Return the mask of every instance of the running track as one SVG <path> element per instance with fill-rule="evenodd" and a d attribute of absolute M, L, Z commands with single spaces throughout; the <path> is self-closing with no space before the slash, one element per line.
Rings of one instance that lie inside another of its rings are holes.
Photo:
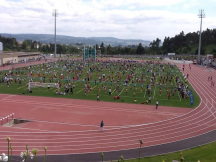
<path fill-rule="evenodd" d="M 43 154 L 43 147 L 47 145 L 48 149 L 47 154 L 50 154 L 47 158 L 53 161 L 60 161 L 60 159 L 64 161 L 71 161 L 72 158 L 76 161 L 99 161 L 101 158 L 99 152 L 103 151 L 106 160 L 110 160 L 117 159 L 118 156 L 123 155 L 127 158 L 136 158 L 138 155 L 139 139 L 142 139 L 144 143 L 142 156 L 158 154 L 177 150 L 182 148 L 178 146 L 185 145 L 184 149 L 216 140 L 215 132 L 216 128 L 216 115 L 215 88 L 211 86 L 207 79 L 211 75 L 215 80 L 216 76 L 215 71 L 206 71 L 206 68 L 192 65 L 191 71 L 187 64 L 184 73 L 189 75 L 189 81 L 201 98 L 201 102 L 197 109 L 191 110 L 180 108 L 172 108 L 160 106 L 156 111 L 154 106 L 148 106 L 128 104 L 119 104 L 111 105 L 114 103 L 99 102 L 79 100 L 55 99 L 51 98 L 8 95 L 0 95 L 1 107 L 0 111 L 2 116 L 9 114 L 14 112 L 16 118 L 32 120 L 33 122 L 23 124 L 22 127 L 0 127 L 0 152 L 7 152 L 7 144 L 6 137 L 9 136 L 13 145 L 13 154 L 18 155 L 20 152 L 25 150 L 25 145 L 28 144 L 30 149 L 35 148 L 39 148 L 39 154 Z M 100 124 L 101 118 L 105 121 L 105 132 L 98 131 L 98 125 Z M 180 70 L 183 66 L 179 64 Z M 192 145 L 187 144 L 192 143 Z"/>

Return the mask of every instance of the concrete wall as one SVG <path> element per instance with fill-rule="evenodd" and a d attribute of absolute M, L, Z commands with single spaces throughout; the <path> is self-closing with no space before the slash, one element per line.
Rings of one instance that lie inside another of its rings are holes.
<path fill-rule="evenodd" d="M 16 56 L 13 56 L 5 58 L 0 58 L 0 65 L 7 64 L 8 62 L 12 63 L 10 62 L 15 63 L 19 63 L 19 61 L 25 61 L 25 58 L 28 63 L 29 59 L 31 59 L 35 58 L 35 60 L 38 58 L 40 58 L 40 56 L 25 56 L 27 57 L 24 56 L 20 57 Z"/>
<path fill-rule="evenodd" d="M 14 57 L 2 58 L 3 61 L 2 62 L 3 64 L 7 64 L 8 62 L 12 61 L 12 63 L 18 63 L 18 58 L 19 57 L 15 56 Z"/>
<path fill-rule="evenodd" d="M 28 63 L 29 58 L 30 59 L 36 58 L 34 59 L 37 60 L 35 59 L 40 58 L 40 55 L 36 56 L 28 56 L 24 57 L 26 56 L 18 57 L 18 61 L 23 60 L 25 60 L 26 59 Z"/>

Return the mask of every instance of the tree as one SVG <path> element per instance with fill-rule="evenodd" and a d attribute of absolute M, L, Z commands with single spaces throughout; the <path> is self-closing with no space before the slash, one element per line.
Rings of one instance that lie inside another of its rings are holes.
<path fill-rule="evenodd" d="M 97 51 L 98 49 L 99 51 L 99 47 L 98 44 L 95 45 Z"/>
<path fill-rule="evenodd" d="M 105 53 L 105 49 L 103 41 L 100 46 L 101 52 L 101 54 L 104 54 Z"/>
<path fill-rule="evenodd" d="M 205 55 L 206 53 L 206 49 L 203 47 L 201 47 L 200 52 L 201 55 Z M 198 47 L 195 52 L 195 54 L 198 54 Z"/>
<path fill-rule="evenodd" d="M 59 44 L 57 44 L 57 52 L 58 54 L 62 54 L 63 49 L 61 45 Z"/>
<path fill-rule="evenodd" d="M 43 45 L 41 49 L 42 52 L 44 53 L 48 53 L 48 50 L 46 45 Z"/>
<path fill-rule="evenodd" d="M 130 51 L 130 54 L 135 54 L 136 52 L 136 51 L 133 47 Z"/>
<path fill-rule="evenodd" d="M 28 41 L 23 41 L 22 48 L 24 50 L 26 50 L 28 45 L 27 42 Z"/>
<path fill-rule="evenodd" d="M 110 44 L 109 44 L 107 48 L 107 54 L 112 54 L 112 48 Z"/>
<path fill-rule="evenodd" d="M 159 48 L 161 41 L 158 37 L 155 42 L 155 45 L 157 50 L 157 54 L 159 54 Z"/>
<path fill-rule="evenodd" d="M 136 50 L 136 54 L 144 54 L 144 49 L 141 43 L 140 42 Z"/>

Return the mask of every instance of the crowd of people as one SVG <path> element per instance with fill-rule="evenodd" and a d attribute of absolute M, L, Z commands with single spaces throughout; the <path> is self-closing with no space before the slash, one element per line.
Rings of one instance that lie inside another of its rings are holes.
<path fill-rule="evenodd" d="M 14 81 L 15 84 L 20 84 L 23 82 L 57 83 L 59 86 L 55 93 L 58 95 L 62 95 L 73 94 L 76 86 L 80 89 L 83 89 L 83 91 L 86 96 L 91 93 L 97 89 L 96 94 L 106 93 L 111 96 L 115 91 L 115 97 L 117 93 L 122 94 L 128 95 L 131 94 L 134 99 L 134 102 L 138 102 L 136 98 L 140 95 L 138 94 L 146 93 L 147 100 L 140 102 L 147 104 L 151 103 L 152 93 L 152 87 L 158 87 L 160 97 L 163 93 L 167 95 L 167 99 L 171 99 L 172 96 L 173 98 L 178 90 L 182 98 L 188 98 L 188 90 L 187 80 L 189 75 L 182 80 L 181 73 L 177 72 L 177 68 L 172 64 L 167 64 L 159 62 L 143 62 L 113 61 L 108 60 L 104 61 L 99 60 L 95 61 L 69 60 L 59 60 L 55 62 L 49 62 L 38 65 L 31 65 L 27 67 L 15 68 L 5 72 L 0 72 L 1 77 L 2 75 L 1 83 L 7 83 L 8 87 Z M 183 69 L 184 71 L 184 64 Z"/>

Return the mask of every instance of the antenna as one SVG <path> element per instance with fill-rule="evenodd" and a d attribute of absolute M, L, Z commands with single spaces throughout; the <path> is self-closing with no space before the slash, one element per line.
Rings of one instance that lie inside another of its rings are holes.
<path fill-rule="evenodd" d="M 54 52 L 54 58 L 56 58 L 56 18 L 59 14 L 57 9 L 55 9 L 52 14 L 55 18 L 55 40 L 54 38 L 55 44 L 55 52 L 54 50 L 55 54 Z"/>
<path fill-rule="evenodd" d="M 200 59 L 201 43 L 201 39 L 202 27 L 202 18 L 205 18 L 204 10 L 200 9 L 202 10 L 199 10 L 199 16 L 198 14 L 199 18 L 201 18 L 200 28 L 199 37 L 199 43 L 198 56 L 198 64 L 201 64 Z"/>

